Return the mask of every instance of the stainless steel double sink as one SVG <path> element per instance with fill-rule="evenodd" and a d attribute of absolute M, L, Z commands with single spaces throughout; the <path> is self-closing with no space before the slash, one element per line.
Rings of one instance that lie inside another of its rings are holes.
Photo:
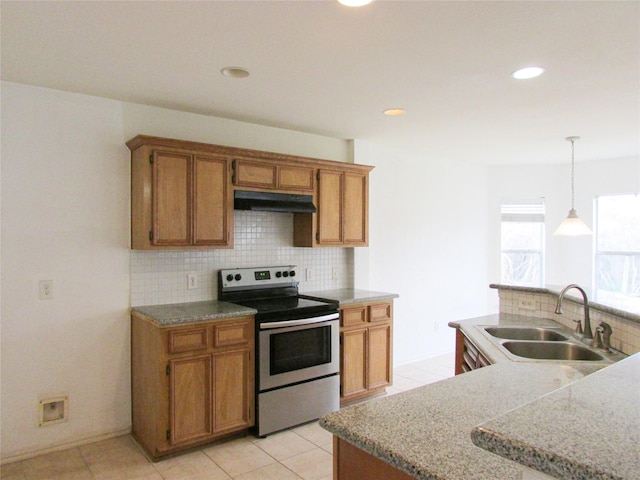
<path fill-rule="evenodd" d="M 480 330 L 490 341 L 496 345 L 509 357 L 519 357 L 523 359 L 577 361 L 607 361 L 605 357 L 593 349 L 581 344 L 560 328 L 517 326 L 477 326 Z"/>

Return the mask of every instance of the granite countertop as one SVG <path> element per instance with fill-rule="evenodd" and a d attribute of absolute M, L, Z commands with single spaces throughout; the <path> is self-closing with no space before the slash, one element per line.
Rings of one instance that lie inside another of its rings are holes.
<path fill-rule="evenodd" d="M 255 315 L 258 310 L 227 302 L 213 300 L 207 301 L 133 307 L 132 311 L 153 321 L 162 326 L 170 326 L 188 323 L 227 319 L 240 316 Z M 336 289 L 332 290 L 309 292 L 301 292 L 300 296 L 313 299 L 328 300 L 339 302 L 340 305 L 397 298 L 398 294 L 352 289 Z"/>
<path fill-rule="evenodd" d="M 161 326 L 171 326 L 188 323 L 209 321 L 216 320 L 223 320 L 231 318 L 256 314 L 257 310 L 231 303 L 219 301 L 201 301 L 199 302 L 193 302 L 161 305 L 134 307 L 132 311 L 155 322 Z"/>
<path fill-rule="evenodd" d="M 340 305 L 395 299 L 400 295 L 393 293 L 379 292 L 373 291 L 354 289 L 346 288 L 348 289 L 339 289 L 309 292 L 300 292 L 300 295 L 308 298 L 317 299 L 324 299 L 339 302 Z"/>
<path fill-rule="evenodd" d="M 543 397 L 474 428 L 472 434 L 473 442 L 485 449 L 557 478 L 570 479 L 640 479 L 640 354 L 636 354 L 583 379 L 559 389 Z"/>
<path fill-rule="evenodd" d="M 476 447 L 471 441 L 470 433 L 475 426 L 581 378 L 583 374 L 577 369 L 563 365 L 547 364 L 515 364 L 508 362 L 491 366 L 412 390 L 345 408 L 320 418 L 320 425 L 332 433 L 417 479 L 428 480 L 520 480 L 522 474 L 520 465 Z"/>
<path fill-rule="evenodd" d="M 628 448 L 632 458 L 638 459 L 639 432 L 637 418 L 628 424 L 634 427 L 624 433 L 624 416 L 637 417 L 640 401 L 637 380 L 624 387 L 620 385 L 625 374 L 615 373 L 625 363 L 612 363 L 626 356 L 617 353 L 601 362 L 530 360 L 516 362 L 509 358 L 476 327 L 480 325 L 522 325 L 564 328 L 551 320 L 532 318 L 509 314 L 495 314 L 449 323 L 453 327 L 462 329 L 493 364 L 477 370 L 413 390 L 346 408 L 323 417 L 319 423 L 330 432 L 416 478 L 432 480 L 498 479 L 502 480 L 521 479 L 523 466 L 510 460 L 529 459 L 523 464 L 545 472 L 540 463 L 549 462 L 564 471 L 578 468 L 580 448 L 585 448 L 586 456 L 595 445 L 602 445 L 605 453 L 593 456 L 599 460 L 618 450 Z M 563 443 L 554 451 L 558 437 L 561 441 L 567 423 L 572 423 L 572 431 L 579 439 L 571 463 L 565 463 Z M 620 399 L 610 406 L 619 410 L 614 416 L 605 413 L 609 408 L 607 391 L 615 389 Z M 558 478 L 585 479 L 640 478 L 636 470 L 636 476 L 569 476 Z M 472 430 L 476 441 L 482 448 L 476 448 L 471 437 Z M 525 449 L 519 439 L 530 440 Z M 502 454 L 506 458 L 490 453 L 483 448 Z M 583 402 L 593 405 L 584 411 Z M 554 400 L 556 395 L 561 395 L 562 401 Z"/>

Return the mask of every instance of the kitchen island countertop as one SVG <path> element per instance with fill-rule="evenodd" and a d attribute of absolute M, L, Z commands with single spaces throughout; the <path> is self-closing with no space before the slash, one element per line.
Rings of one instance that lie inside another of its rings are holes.
<path fill-rule="evenodd" d="M 321 418 L 321 425 L 338 437 L 416 478 L 426 480 L 501 479 L 521 479 L 524 465 L 568 479 L 640 479 L 637 460 L 640 456 L 640 406 L 639 374 L 640 354 L 617 363 L 587 362 L 512 361 L 488 347 L 493 365 L 413 390 L 346 408 Z M 473 333 L 476 325 L 501 324 L 522 324 L 526 317 L 498 314 L 457 322 L 450 322 L 451 326 Z M 490 347 L 479 333 L 474 338 L 483 346 Z M 549 320 L 531 319 L 533 325 L 546 324 Z"/>
<path fill-rule="evenodd" d="M 502 363 L 401 393 L 345 408 L 320 418 L 320 425 L 335 435 L 400 470 L 418 479 L 427 480 L 521 480 L 521 466 L 477 447 L 471 441 L 470 432 L 476 426 L 584 376 L 576 369 L 562 365 L 518 364 Z"/>
<path fill-rule="evenodd" d="M 557 478 L 581 480 L 635 480 L 640 479 L 640 354 L 636 354 L 556 391 L 474 428 L 472 438 L 475 444 L 492 452 Z"/>
<path fill-rule="evenodd" d="M 319 291 L 309 292 L 300 292 L 300 295 L 309 298 L 315 299 L 337 301 L 341 305 L 387 300 L 398 298 L 399 294 L 356 289 L 347 288 L 343 289 L 339 289 Z"/>
<path fill-rule="evenodd" d="M 182 303 L 135 307 L 131 311 L 156 323 L 160 326 L 172 326 L 189 323 L 217 320 L 224 320 L 236 317 L 251 315 L 255 315 L 257 310 L 231 303 L 212 300 L 214 301 L 206 301 Z"/>

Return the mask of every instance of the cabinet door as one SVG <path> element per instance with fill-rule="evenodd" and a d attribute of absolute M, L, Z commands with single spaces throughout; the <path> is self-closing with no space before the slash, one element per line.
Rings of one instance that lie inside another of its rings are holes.
<path fill-rule="evenodd" d="M 391 384 L 391 324 L 369 327 L 368 336 L 368 388 L 375 388 L 385 386 Z"/>
<path fill-rule="evenodd" d="M 233 183 L 238 186 L 256 187 L 263 188 L 276 188 L 277 184 L 277 168 L 275 164 L 266 164 L 245 160 L 237 159 L 233 161 L 234 173 Z"/>
<path fill-rule="evenodd" d="M 253 425 L 253 402 L 251 401 L 253 392 L 253 381 L 251 357 L 250 353 L 244 350 L 219 353 L 213 355 L 214 409 L 214 433 L 219 433 Z"/>
<path fill-rule="evenodd" d="M 211 356 L 207 354 L 169 361 L 170 373 L 170 440 L 172 445 L 187 443 L 212 435 L 211 402 Z"/>
<path fill-rule="evenodd" d="M 318 223 L 318 236 L 317 240 L 319 244 L 341 244 L 343 241 L 343 192 L 342 183 L 344 174 L 332 171 L 319 171 L 318 200 L 318 211 L 317 215 Z"/>
<path fill-rule="evenodd" d="M 314 174 L 315 170 L 312 168 L 288 166 L 280 166 L 278 169 L 278 188 L 285 190 L 304 190 L 313 191 L 314 187 Z"/>
<path fill-rule="evenodd" d="M 367 387 L 367 380 L 366 376 L 367 350 L 366 346 L 367 338 L 367 329 L 357 329 L 342 332 L 342 359 L 341 372 L 342 396 L 346 397 L 366 391 Z"/>
<path fill-rule="evenodd" d="M 194 226 L 193 243 L 197 245 L 229 245 L 232 219 L 229 201 L 228 160 L 222 157 L 195 156 L 194 161 L 194 193 L 193 210 Z"/>
<path fill-rule="evenodd" d="M 367 209 L 368 201 L 368 177 L 365 175 L 346 173 L 344 176 L 344 243 L 350 245 L 366 245 L 368 241 L 368 213 Z"/>
<path fill-rule="evenodd" d="M 154 151 L 152 174 L 153 181 L 152 196 L 153 209 L 152 244 L 157 245 L 190 245 L 191 238 L 191 156 L 187 154 Z"/>

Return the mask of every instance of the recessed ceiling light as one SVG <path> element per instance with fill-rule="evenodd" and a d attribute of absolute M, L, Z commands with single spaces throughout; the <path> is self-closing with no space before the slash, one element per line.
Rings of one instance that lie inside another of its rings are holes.
<path fill-rule="evenodd" d="M 357 7 L 366 5 L 372 2 L 374 0 L 338 0 L 339 3 L 346 6 L 353 7 Z"/>
<path fill-rule="evenodd" d="M 388 116 L 400 116 L 405 114 L 407 110 L 400 108 L 393 108 L 389 109 L 383 111 L 384 114 Z"/>
<path fill-rule="evenodd" d="M 543 67 L 534 66 L 532 67 L 528 67 L 522 68 L 513 72 L 511 76 L 516 79 L 529 79 L 537 77 L 543 74 L 545 70 Z"/>
<path fill-rule="evenodd" d="M 245 69 L 240 67 L 226 67 L 221 70 L 221 74 L 228 77 L 235 78 L 244 78 L 249 76 L 249 72 Z"/>

